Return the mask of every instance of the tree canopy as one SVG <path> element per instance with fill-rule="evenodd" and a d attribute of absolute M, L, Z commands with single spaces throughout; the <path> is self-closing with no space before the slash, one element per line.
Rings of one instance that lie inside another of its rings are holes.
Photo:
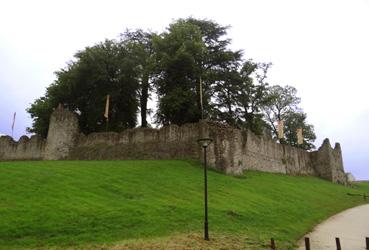
<path fill-rule="evenodd" d="M 271 129 L 273 137 L 278 139 L 278 129 L 277 127 L 278 121 L 284 121 L 284 125 L 285 137 L 278 140 L 282 143 L 287 144 L 305 149 L 310 149 L 314 148 L 313 142 L 316 138 L 314 131 L 313 125 L 307 123 L 306 120 L 307 116 L 298 105 L 300 102 L 300 98 L 296 96 L 297 92 L 296 88 L 289 86 L 284 87 L 277 85 L 268 88 L 266 93 L 267 103 L 262 106 L 268 127 Z M 303 132 L 303 142 L 300 146 L 297 141 L 297 136 L 296 129 L 301 128 Z"/>
<path fill-rule="evenodd" d="M 107 94 L 110 95 L 109 126 L 109 130 L 114 131 L 119 131 L 126 128 L 135 127 L 137 123 L 138 100 L 137 100 L 139 84 L 136 77 L 137 73 L 137 68 L 134 60 L 126 49 L 113 41 L 107 39 L 106 41 L 78 52 L 75 56 L 76 60 L 69 63 L 67 67 L 56 72 L 57 80 L 47 88 L 45 96 L 36 100 L 27 111 L 29 112 L 34 120 L 33 127 L 28 131 L 33 132 L 46 136 L 49 118 L 53 109 L 60 103 L 78 115 L 79 125 L 82 132 L 87 133 L 102 131 L 106 130 L 106 121 L 103 116 Z"/>
<path fill-rule="evenodd" d="M 153 111 L 148 108 L 148 101 L 155 95 L 157 107 L 154 116 L 154 122 L 159 125 L 182 124 L 207 119 L 227 123 L 235 127 L 249 129 L 257 134 L 270 133 L 277 139 L 276 121 L 284 120 L 286 135 L 280 142 L 307 149 L 312 149 L 315 138 L 313 126 L 306 122 L 307 116 L 298 106 L 300 99 L 296 96 L 297 90 L 291 86 L 281 87 L 267 82 L 267 75 L 271 63 L 257 63 L 250 59 L 243 59 L 243 51 L 230 49 L 231 40 L 227 36 L 228 26 L 223 26 L 211 20 L 190 18 L 175 20 L 162 34 L 141 30 L 127 30 L 121 34 L 117 40 L 106 40 L 76 53 L 73 60 L 65 67 L 56 72 L 56 79 L 46 90 L 45 95 L 35 100 L 27 110 L 30 114 L 33 122 L 30 132 L 46 136 L 51 112 L 60 103 L 78 115 L 80 130 L 85 133 L 104 131 L 120 131 L 140 125 L 144 127 L 149 126 L 147 116 Z M 304 134 L 304 143 L 298 146 L 295 130 L 302 127 Z M 109 122 L 104 116 L 106 96 L 110 95 Z M 138 114 L 142 119 L 138 125 Z"/>

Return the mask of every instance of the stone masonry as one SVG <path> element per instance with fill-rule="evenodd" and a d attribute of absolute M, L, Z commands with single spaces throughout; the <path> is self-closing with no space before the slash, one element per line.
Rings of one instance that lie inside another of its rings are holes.
<path fill-rule="evenodd" d="M 336 183 L 347 184 L 347 179 L 343 166 L 341 147 L 337 142 L 333 149 L 327 138 L 317 151 L 310 152 L 286 145 L 280 144 L 265 136 L 257 136 L 250 131 L 237 129 L 226 125 L 207 121 L 191 124 L 186 124 L 182 126 L 172 125 L 158 129 L 142 128 L 128 129 L 120 133 L 111 132 L 105 133 L 94 133 L 86 135 L 79 132 L 77 115 L 59 106 L 51 116 L 47 139 L 45 140 L 37 136 L 33 136 L 29 139 L 24 135 L 17 143 L 10 137 L 0 137 L 0 160 L 99 160 L 122 159 L 202 159 L 201 149 L 197 143 L 197 139 L 205 137 L 213 138 L 213 142 L 208 148 L 208 157 L 210 166 L 227 174 L 240 175 L 246 170 L 254 170 L 295 175 L 313 175 Z"/>
<path fill-rule="evenodd" d="M 69 152 L 75 145 L 78 135 L 78 120 L 76 116 L 72 113 L 64 110 L 61 104 L 53 113 L 50 119 L 49 128 L 46 143 L 45 151 L 43 155 L 43 159 L 47 160 L 51 160 L 66 159 L 69 157 Z"/>

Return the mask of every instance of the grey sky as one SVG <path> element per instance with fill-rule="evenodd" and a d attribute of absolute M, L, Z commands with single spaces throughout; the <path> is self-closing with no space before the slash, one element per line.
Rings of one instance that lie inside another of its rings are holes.
<path fill-rule="evenodd" d="M 324 138 L 329 137 L 332 143 L 339 141 L 343 149 L 345 169 L 361 179 L 369 179 L 369 149 L 368 145 L 369 100 L 367 92 L 369 79 L 368 72 L 369 48 L 369 2 L 365 0 L 303 0 L 205 1 L 192 0 L 184 1 L 75 1 L 38 1 L 0 0 L 0 133 L 9 134 L 13 112 L 17 112 L 15 138 L 25 133 L 25 128 L 32 123 L 25 110 L 34 99 L 43 95 L 46 87 L 55 79 L 53 72 L 65 66 L 67 61 L 72 60 L 74 52 L 107 38 L 115 38 L 127 28 L 143 28 L 161 32 L 175 19 L 189 16 L 211 19 L 223 25 L 232 25 L 228 35 L 233 39 L 233 48 L 245 50 L 245 58 L 252 58 L 257 61 L 274 63 L 269 75 L 269 83 L 283 85 L 288 84 L 296 87 L 302 100 L 301 106 L 308 115 L 308 121 L 314 125 L 318 139 L 315 144 L 319 146 Z"/>

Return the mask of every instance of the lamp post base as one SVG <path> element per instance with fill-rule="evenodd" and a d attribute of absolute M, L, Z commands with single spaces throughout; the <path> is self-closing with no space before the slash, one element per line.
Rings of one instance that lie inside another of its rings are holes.
<path fill-rule="evenodd" d="M 209 240 L 208 227 L 208 223 L 207 220 L 204 224 L 204 240 L 210 241 Z"/>

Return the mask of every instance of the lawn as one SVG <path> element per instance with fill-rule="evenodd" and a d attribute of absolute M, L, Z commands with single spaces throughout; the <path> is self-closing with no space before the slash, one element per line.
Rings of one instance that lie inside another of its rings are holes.
<path fill-rule="evenodd" d="M 43 161 L 21 162 L 0 162 L 0 249 L 29 248 L 98 248 L 102 246 L 119 249 L 134 248 L 140 249 L 168 248 L 175 241 L 177 245 L 172 248 L 218 248 L 230 246 L 235 249 L 261 249 L 266 247 L 271 237 L 275 238 L 280 249 L 292 249 L 297 240 L 315 225 L 326 218 L 340 211 L 363 203 L 363 198 L 347 195 L 347 193 L 369 193 L 369 183 L 360 183 L 352 189 L 313 177 L 293 176 L 255 172 L 247 172 L 241 177 L 228 176 L 214 171 L 209 171 L 209 226 L 211 242 L 201 241 L 203 225 L 203 171 L 199 163 L 190 161 L 162 160 L 160 161 Z"/>

